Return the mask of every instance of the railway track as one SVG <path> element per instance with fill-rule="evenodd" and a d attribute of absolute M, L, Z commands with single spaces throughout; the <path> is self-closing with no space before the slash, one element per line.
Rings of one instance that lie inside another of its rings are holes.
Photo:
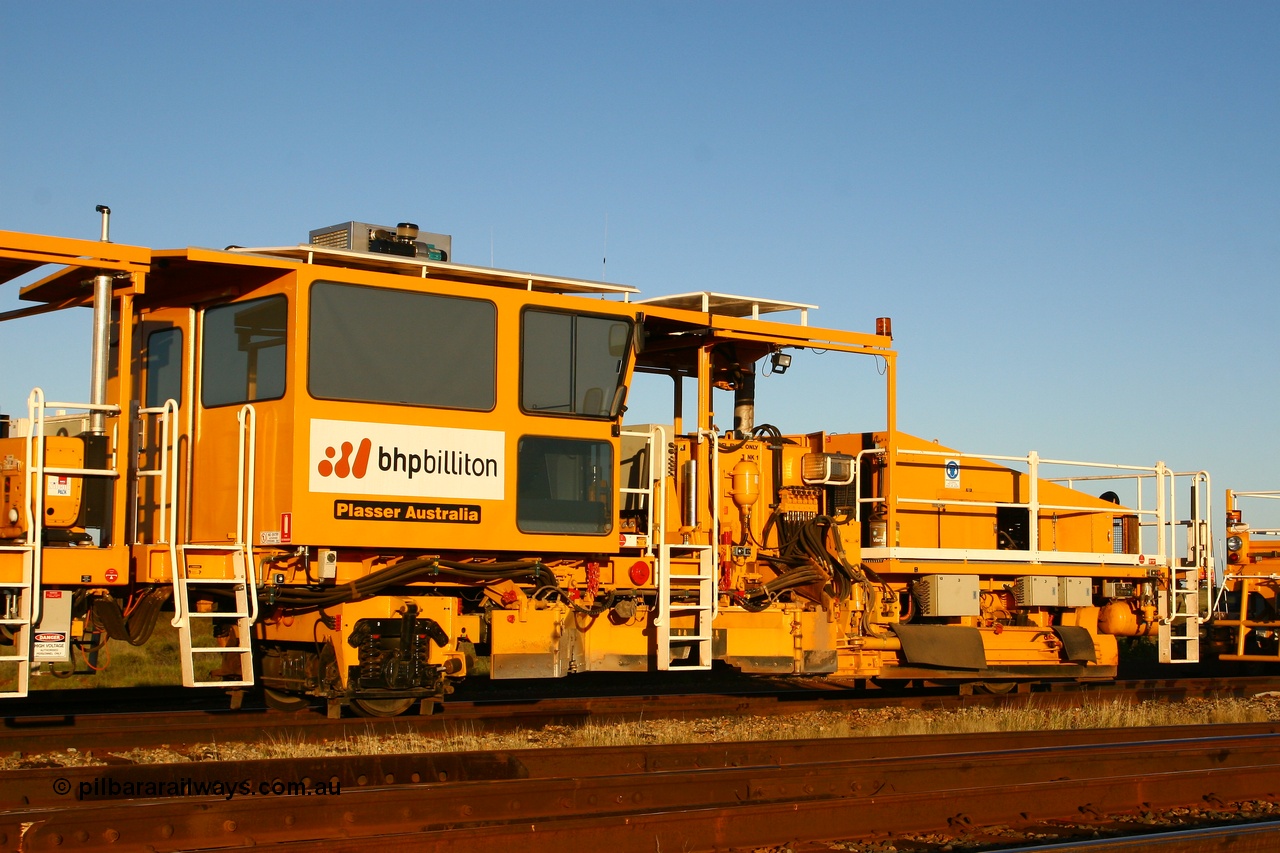
<path fill-rule="evenodd" d="M 494 698 L 447 701 L 443 713 L 430 716 L 407 715 L 393 718 L 328 718 L 319 708 L 290 714 L 250 707 L 230 712 L 225 696 L 218 696 L 221 706 L 145 712 L 126 696 L 105 704 L 100 696 L 92 706 L 53 702 L 40 713 L 4 714 L 0 731 L 0 751 L 27 754 L 72 748 L 83 751 L 254 741 L 268 738 L 299 743 L 335 738 L 351 732 L 366 734 L 414 732 L 431 735 L 471 726 L 491 732 L 580 724 L 589 720 L 688 719 L 728 716 L 760 716 L 889 707 L 944 709 L 981 705 L 1017 708 L 1033 703 L 1038 707 L 1071 707 L 1110 698 L 1176 701 L 1190 698 L 1245 697 L 1280 689 L 1280 678 L 1244 679 L 1152 679 L 1096 684 L 1067 683 L 1044 685 L 1041 691 L 1000 695 L 960 694 L 955 688 L 899 693 L 843 688 L 830 681 L 817 682 L 804 689 L 791 684 L 771 689 L 756 684 L 747 692 L 611 695 L 544 698 L 509 691 Z M 103 712 L 104 707 L 118 706 L 119 712 Z"/>
<path fill-rule="evenodd" d="M 1184 728 L 991 734 L 555 750 L 168 765 L 61 768 L 0 775 L 0 842 L 7 851 L 177 851 L 274 844 L 292 850 L 487 850 L 515 846 L 526 852 L 608 848 L 617 851 L 758 849 L 823 841 L 870 842 L 913 833 L 941 833 L 952 838 L 981 835 L 990 827 L 1080 832 L 1115 826 L 1124 815 L 1179 808 L 1228 810 L 1233 803 L 1276 799 L 1280 783 L 1280 724 L 1199 727 L 1193 738 Z M 1275 844 L 1276 826 L 1250 831 L 1256 844 Z"/>

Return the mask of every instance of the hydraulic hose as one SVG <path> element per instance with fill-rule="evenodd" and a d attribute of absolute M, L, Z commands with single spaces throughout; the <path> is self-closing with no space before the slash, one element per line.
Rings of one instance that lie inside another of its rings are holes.
<path fill-rule="evenodd" d="M 541 585 L 557 586 L 554 574 L 539 561 L 518 561 L 498 563 L 470 563 L 434 558 L 422 558 L 401 562 L 337 587 L 321 589 L 309 588 L 284 588 L 278 590 L 274 599 L 275 603 L 291 608 L 302 609 L 322 608 L 370 597 L 392 587 L 404 585 L 422 579 L 444 575 L 480 583 L 502 580 L 525 581 Z"/>

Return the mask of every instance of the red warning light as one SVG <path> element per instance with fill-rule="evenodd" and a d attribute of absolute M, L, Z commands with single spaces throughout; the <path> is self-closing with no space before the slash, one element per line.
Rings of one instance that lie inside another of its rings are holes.
<path fill-rule="evenodd" d="M 650 567 L 645 561 L 636 561 L 630 568 L 628 573 L 629 577 L 633 584 L 638 587 L 647 584 L 650 578 Z"/>

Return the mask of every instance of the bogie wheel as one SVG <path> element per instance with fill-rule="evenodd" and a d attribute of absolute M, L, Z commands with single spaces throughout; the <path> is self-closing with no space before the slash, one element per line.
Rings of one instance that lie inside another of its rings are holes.
<path fill-rule="evenodd" d="M 1011 681 L 987 681 L 973 683 L 974 693 L 983 693 L 993 695 L 1004 695 L 1015 691 L 1017 686 L 1017 682 Z"/>
<path fill-rule="evenodd" d="M 405 698 L 371 699 L 352 699 L 350 705 L 358 715 L 366 717 L 393 717 L 401 715 L 410 709 L 419 700 L 411 697 Z"/>
<path fill-rule="evenodd" d="M 306 709 L 310 706 L 310 702 L 304 697 L 278 691 L 264 687 L 263 694 L 266 705 L 273 710 L 285 712 L 294 712 Z"/>

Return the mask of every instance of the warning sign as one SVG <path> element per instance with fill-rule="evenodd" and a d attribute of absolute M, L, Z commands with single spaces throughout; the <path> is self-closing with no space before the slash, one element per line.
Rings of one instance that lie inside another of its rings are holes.
<path fill-rule="evenodd" d="M 71 596 L 66 594 L 61 590 L 44 590 L 40 621 L 33 634 L 32 661 L 66 661 L 70 659 L 70 636 Z"/>
<path fill-rule="evenodd" d="M 952 459 L 947 459 L 944 464 L 944 484 L 947 489 L 960 489 L 960 465 L 958 460 Z"/>

